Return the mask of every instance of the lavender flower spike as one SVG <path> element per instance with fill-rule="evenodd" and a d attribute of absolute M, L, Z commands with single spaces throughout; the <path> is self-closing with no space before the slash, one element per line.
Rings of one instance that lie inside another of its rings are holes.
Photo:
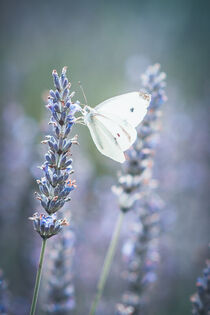
<path fill-rule="evenodd" d="M 142 78 L 143 87 L 147 93 L 151 94 L 151 101 L 146 115 L 141 125 L 139 126 L 137 140 L 131 149 L 127 151 L 128 159 L 118 179 L 118 186 L 112 188 L 118 197 L 119 204 L 121 211 L 125 212 L 136 209 L 136 218 L 133 224 L 130 238 L 127 240 L 123 248 L 124 255 L 127 262 L 127 269 L 124 274 L 128 284 L 128 289 L 122 298 L 122 304 L 116 305 L 116 314 L 121 315 L 128 314 L 137 315 L 140 311 L 145 303 L 144 299 L 145 295 L 145 291 L 149 284 L 153 283 L 156 278 L 156 269 L 159 258 L 158 247 L 158 238 L 160 231 L 160 219 L 159 212 L 162 207 L 162 202 L 155 192 L 156 182 L 152 177 L 152 169 L 155 149 L 157 142 L 157 135 L 160 123 L 159 118 L 161 115 L 161 108 L 167 99 L 165 92 L 165 82 L 166 74 L 160 71 L 160 65 L 156 64 L 147 68 Z"/>
<path fill-rule="evenodd" d="M 36 193 L 36 198 L 40 201 L 41 205 L 49 216 L 35 214 L 32 218 L 35 230 L 39 233 L 43 240 L 42 245 L 33 296 L 31 307 L 30 315 L 35 315 L 43 262 L 46 244 L 47 239 L 55 235 L 61 230 L 63 225 L 67 225 L 67 221 L 65 219 L 61 220 L 56 219 L 56 213 L 63 207 L 66 202 L 70 201 L 69 194 L 76 186 L 75 181 L 69 178 L 73 171 L 71 166 L 72 162 L 70 150 L 72 145 L 77 143 L 77 136 L 69 140 L 69 136 L 72 127 L 76 121 L 75 113 L 81 109 L 78 103 L 73 103 L 71 99 L 70 88 L 71 85 L 66 76 L 67 67 L 64 67 L 60 77 L 58 75 L 55 69 L 52 74 L 56 90 L 50 90 L 47 107 L 51 113 L 51 118 L 49 123 L 53 128 L 53 134 L 46 136 L 46 139 L 42 143 L 48 144 L 48 151 L 45 157 L 45 161 L 41 168 L 44 174 L 44 175 L 40 180 L 36 180 L 39 186 L 39 193 Z"/>
<path fill-rule="evenodd" d="M 60 233 L 58 242 L 55 242 L 50 249 L 50 259 L 49 270 L 47 276 L 48 287 L 47 294 L 47 304 L 45 310 L 48 315 L 64 315 L 71 314 L 71 312 L 75 307 L 74 287 L 73 282 L 73 276 L 71 272 L 72 263 L 74 255 L 74 250 L 75 236 L 72 230 L 71 231 L 69 227 Z"/>
<path fill-rule="evenodd" d="M 48 218 L 44 215 L 39 216 L 35 214 L 32 218 L 35 230 L 43 237 L 43 236 L 48 238 L 58 233 L 61 229 L 63 225 L 66 225 L 67 221 L 57 220 L 55 216 L 50 217 L 50 215 L 57 213 L 64 205 L 64 204 L 70 200 L 69 195 L 71 191 L 75 189 L 76 186 L 75 181 L 70 180 L 70 176 L 73 172 L 71 164 L 72 162 L 70 150 L 72 145 L 77 143 L 77 137 L 69 138 L 70 131 L 75 122 L 75 113 L 81 109 L 78 103 L 73 103 L 71 99 L 70 88 L 70 84 L 66 76 L 66 67 L 64 67 L 61 76 L 59 77 L 55 69 L 53 72 L 53 77 L 56 90 L 50 90 L 50 94 L 48 98 L 48 103 L 47 107 L 51 112 L 51 118 L 49 123 L 53 128 L 53 134 L 46 136 L 46 140 L 41 142 L 48 145 L 48 151 L 45 157 L 45 161 L 41 168 L 44 174 L 44 175 L 40 180 L 36 180 L 39 186 L 39 193 L 36 193 L 36 197 L 40 202 L 45 211 L 49 214 Z"/>

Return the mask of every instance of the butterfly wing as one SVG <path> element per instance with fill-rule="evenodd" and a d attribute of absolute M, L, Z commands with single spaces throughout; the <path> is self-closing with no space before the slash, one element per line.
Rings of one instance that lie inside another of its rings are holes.
<path fill-rule="evenodd" d="M 129 93 L 123 94 L 109 99 L 101 103 L 95 107 L 95 109 L 98 113 L 110 116 L 112 115 L 118 117 L 124 121 L 125 119 L 131 126 L 135 127 L 141 122 L 146 114 L 151 98 L 150 95 L 140 92 L 131 92 Z"/>
<path fill-rule="evenodd" d="M 122 163 L 125 161 L 125 157 L 123 151 L 127 150 L 133 143 L 136 139 L 137 134 L 135 129 L 130 125 L 126 122 L 121 120 L 118 118 L 111 118 L 105 115 L 96 112 L 87 118 L 86 119 L 86 123 L 90 131 L 93 140 L 96 146 L 101 153 L 111 158 L 116 161 Z"/>

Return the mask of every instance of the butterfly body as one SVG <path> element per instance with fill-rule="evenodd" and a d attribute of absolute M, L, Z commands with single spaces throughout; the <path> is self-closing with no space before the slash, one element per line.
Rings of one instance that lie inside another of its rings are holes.
<path fill-rule="evenodd" d="M 137 135 L 135 127 L 142 121 L 146 113 L 150 100 L 150 95 L 135 92 L 124 94 L 107 100 L 101 103 L 94 108 L 86 105 L 83 110 L 83 114 L 84 122 L 87 126 L 91 134 L 93 141 L 100 152 L 118 162 L 123 163 L 125 160 L 124 152 L 135 142 Z"/>

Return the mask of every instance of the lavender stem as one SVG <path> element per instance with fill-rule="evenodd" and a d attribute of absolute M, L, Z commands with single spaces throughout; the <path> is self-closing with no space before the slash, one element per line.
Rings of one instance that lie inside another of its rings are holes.
<path fill-rule="evenodd" d="M 121 211 L 120 212 L 117 219 L 117 221 L 112 236 L 111 241 L 108 248 L 104 262 L 104 263 L 100 277 L 97 288 L 97 292 L 91 308 L 90 315 L 95 315 L 97 307 L 98 304 L 102 296 L 103 292 L 110 270 L 110 269 L 113 259 L 116 249 L 121 229 L 125 213 Z"/>
<path fill-rule="evenodd" d="M 39 264 L 38 266 L 36 278 L 34 290 L 32 302 L 31 306 L 30 315 L 34 315 L 36 310 L 36 307 L 38 296 L 40 284 L 42 269 L 44 256 L 46 245 L 46 243 L 47 239 L 43 239 L 42 242 L 42 246 L 40 255 Z"/>

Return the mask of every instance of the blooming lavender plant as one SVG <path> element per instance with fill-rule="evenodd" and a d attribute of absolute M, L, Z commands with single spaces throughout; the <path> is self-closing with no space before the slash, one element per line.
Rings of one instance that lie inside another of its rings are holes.
<path fill-rule="evenodd" d="M 155 182 L 152 178 L 152 172 L 154 149 L 157 142 L 156 135 L 159 128 L 160 107 L 166 100 L 165 89 L 165 73 L 160 72 L 160 65 L 157 64 L 150 67 L 142 77 L 142 82 L 146 93 L 151 94 L 152 99 L 149 106 L 148 111 L 138 130 L 138 136 L 133 148 L 127 151 L 127 161 L 119 177 L 119 186 L 112 188 L 118 197 L 120 210 L 120 214 L 116 223 L 110 244 L 107 253 L 98 286 L 97 293 L 91 308 L 90 315 L 94 315 L 99 301 L 100 301 L 116 248 L 124 216 L 129 210 L 133 209 L 137 201 L 141 201 L 141 209 L 138 210 L 138 217 L 134 231 L 135 236 L 132 248 L 132 254 L 129 263 L 127 279 L 132 279 L 132 287 L 129 292 L 124 295 L 123 302 L 126 305 L 118 304 L 117 309 L 117 314 L 129 314 L 132 308 L 133 314 L 137 314 L 139 308 L 142 303 L 139 296 L 142 289 L 142 283 L 146 283 L 153 282 L 156 276 L 154 271 L 158 258 L 158 253 L 156 249 L 157 243 L 159 217 L 158 213 L 160 204 L 159 199 L 150 194 Z"/>
<path fill-rule="evenodd" d="M 72 162 L 70 150 L 72 145 L 77 143 L 77 136 L 69 140 L 69 135 L 73 125 L 76 122 L 75 113 L 80 110 L 79 104 L 72 102 L 73 93 L 70 94 L 70 84 L 66 76 L 66 68 L 64 66 L 60 78 L 55 70 L 52 72 L 55 87 L 55 91 L 51 90 L 50 91 L 47 108 L 51 111 L 51 119 L 49 123 L 53 128 L 53 134 L 45 137 L 47 138 L 41 143 L 48 144 L 48 151 L 45 157 L 45 162 L 41 168 L 44 174 L 44 175 L 40 180 L 36 180 L 39 186 L 40 193 L 36 193 L 36 197 L 40 202 L 42 206 L 48 215 L 42 214 L 40 215 L 36 213 L 29 219 L 33 220 L 34 228 L 40 235 L 43 240 L 39 266 L 35 286 L 33 299 L 31 309 L 31 315 L 35 314 L 36 305 L 38 294 L 43 260 L 46 243 L 46 240 L 60 232 L 63 226 L 68 224 L 66 219 L 57 219 L 56 214 L 62 208 L 66 202 L 70 201 L 69 194 L 76 186 L 74 181 L 70 179 L 70 176 L 73 172 L 71 164 Z"/>
<path fill-rule="evenodd" d="M 202 277 L 198 278 L 196 285 L 197 287 L 197 293 L 196 293 L 191 297 L 191 301 L 193 306 L 192 314 L 195 315 L 209 315 L 210 313 L 210 260 L 207 260 L 206 264 L 207 264 L 206 268 L 204 268 Z"/>
<path fill-rule="evenodd" d="M 127 212 L 133 209 L 138 205 L 136 209 L 136 219 L 133 225 L 130 238 L 125 244 L 123 248 L 124 255 L 127 261 L 127 271 L 123 274 L 127 280 L 129 287 L 128 291 L 123 295 L 122 303 L 117 305 L 117 309 L 116 314 L 120 315 L 127 314 L 138 314 L 144 303 L 144 294 L 145 288 L 156 280 L 156 267 L 159 259 L 158 248 L 158 238 L 160 231 L 160 227 L 159 223 L 160 219 L 159 212 L 162 206 L 162 202 L 154 191 L 156 184 L 152 177 L 152 171 L 154 152 L 155 147 L 157 143 L 157 134 L 159 130 L 161 111 L 161 106 L 166 102 L 165 87 L 165 73 L 160 72 L 160 64 L 155 64 L 154 66 L 150 66 L 142 77 L 142 81 L 145 91 L 151 95 L 151 101 L 148 112 L 138 130 L 138 135 L 137 140 L 131 149 L 127 152 L 128 160 L 119 177 L 119 185 L 112 190 L 117 194 L 120 208 L 122 212 Z M 131 312 L 129 307 L 133 307 Z"/>
<path fill-rule="evenodd" d="M 70 314 L 71 310 L 73 310 L 75 306 L 74 287 L 72 280 L 73 276 L 71 272 L 72 267 L 72 263 L 74 255 L 74 250 L 75 236 L 73 231 L 68 227 L 60 233 L 58 241 L 52 244 L 52 247 L 49 254 L 50 258 L 50 263 L 48 269 L 49 269 L 47 277 L 48 286 L 47 295 L 47 304 L 45 308 L 47 314 L 57 315 L 61 315 Z"/>

